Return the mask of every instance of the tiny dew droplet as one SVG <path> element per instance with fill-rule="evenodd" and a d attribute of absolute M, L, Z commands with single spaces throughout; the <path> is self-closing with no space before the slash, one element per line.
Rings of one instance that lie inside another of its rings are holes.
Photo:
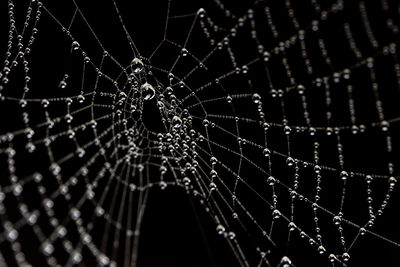
<path fill-rule="evenodd" d="M 339 225 L 342 221 L 342 218 L 339 216 L 334 216 L 333 221 L 335 225 Z"/>
<path fill-rule="evenodd" d="M 182 121 L 180 117 L 176 116 L 175 115 L 172 119 L 172 126 L 175 128 L 180 128 L 182 124 Z"/>
<path fill-rule="evenodd" d="M 279 210 L 275 209 L 274 209 L 272 213 L 273 219 L 279 219 L 281 215 L 281 212 Z"/>
<path fill-rule="evenodd" d="M 340 175 L 342 179 L 342 180 L 346 180 L 349 176 L 349 175 L 346 171 L 342 171 L 340 174 Z"/>
<path fill-rule="evenodd" d="M 264 51 L 266 52 L 263 52 L 263 58 L 265 62 L 269 61 L 271 55 L 270 54 L 268 51 Z"/>
<path fill-rule="evenodd" d="M 155 95 L 155 91 L 154 87 L 150 84 L 146 82 L 146 83 L 141 86 L 141 89 L 144 101 L 145 100 L 149 100 L 153 99 Z"/>
<path fill-rule="evenodd" d="M 181 53 L 182 56 L 185 57 L 188 55 L 188 50 L 186 48 L 182 48 Z"/>
<path fill-rule="evenodd" d="M 285 267 L 291 267 L 292 265 L 292 263 L 289 257 L 285 256 L 283 256 L 280 263 L 280 266 Z"/>
<path fill-rule="evenodd" d="M 161 181 L 159 185 L 160 185 L 161 190 L 162 190 L 166 189 L 167 185 L 168 184 L 164 181 Z"/>
<path fill-rule="evenodd" d="M 234 232 L 230 231 L 228 234 L 229 239 L 233 240 L 234 238 L 235 240 L 236 234 Z"/>
<path fill-rule="evenodd" d="M 271 151 L 267 148 L 266 147 L 263 151 L 263 155 L 266 157 L 269 157 L 271 153 Z"/>
<path fill-rule="evenodd" d="M 267 180 L 267 183 L 271 186 L 272 186 L 276 183 L 276 179 L 272 176 L 269 176 Z"/>
<path fill-rule="evenodd" d="M 318 250 L 319 254 L 324 254 L 326 252 L 326 248 L 325 250 L 324 245 L 323 247 L 322 245 L 318 247 Z"/>
<path fill-rule="evenodd" d="M 131 67 L 133 72 L 136 74 L 137 74 L 143 71 L 144 67 L 144 65 L 141 59 L 137 58 L 134 58 L 131 63 Z"/>
<path fill-rule="evenodd" d="M 348 262 L 350 260 L 350 256 L 346 251 L 345 254 L 344 252 L 342 256 L 343 260 L 343 261 Z"/>
<path fill-rule="evenodd" d="M 205 12 L 204 8 L 200 8 L 197 12 L 197 15 L 201 18 L 203 18 L 205 16 Z"/>
<path fill-rule="evenodd" d="M 367 231 L 366 230 L 364 227 L 361 227 L 359 231 L 360 233 L 360 235 L 365 235 Z"/>
<path fill-rule="evenodd" d="M 261 99 L 261 97 L 258 93 L 254 93 L 252 97 L 253 102 L 257 104 L 260 103 Z"/>
<path fill-rule="evenodd" d="M 220 235 L 224 233 L 225 231 L 225 227 L 221 225 L 218 225 L 216 228 L 218 234 L 220 234 Z"/>
<path fill-rule="evenodd" d="M 62 89 L 66 88 L 67 84 L 65 80 L 63 80 L 59 83 L 59 87 Z"/>
<path fill-rule="evenodd" d="M 85 97 L 81 94 L 79 95 L 78 95 L 77 99 L 79 103 L 83 103 L 85 99 Z"/>
<path fill-rule="evenodd" d="M 292 157 L 288 157 L 286 161 L 286 164 L 289 166 L 293 166 L 295 162 L 295 161 Z"/>
<path fill-rule="evenodd" d="M 72 50 L 76 51 L 77 50 L 80 48 L 80 44 L 76 41 L 73 41 L 72 44 Z"/>
<path fill-rule="evenodd" d="M 217 190 L 216 189 L 217 187 L 215 183 L 211 182 L 209 185 L 210 192 L 211 191 Z"/>
<path fill-rule="evenodd" d="M 184 177 L 182 181 L 183 181 L 184 185 L 189 185 L 191 182 L 190 178 L 186 177 Z"/>

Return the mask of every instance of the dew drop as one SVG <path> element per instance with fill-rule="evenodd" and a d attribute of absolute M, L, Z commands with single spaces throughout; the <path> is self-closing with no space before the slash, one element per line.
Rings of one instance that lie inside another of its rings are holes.
<path fill-rule="evenodd" d="M 204 8 L 200 8 L 197 12 L 197 14 L 200 18 L 204 18 L 206 12 L 205 12 Z"/>
<path fill-rule="evenodd" d="M 72 50 L 75 51 L 79 49 L 80 48 L 80 44 L 76 41 L 73 41 L 72 44 Z"/>
<path fill-rule="evenodd" d="M 276 180 L 273 176 L 269 176 L 267 180 L 267 183 L 271 186 L 275 185 L 276 181 Z"/>
<path fill-rule="evenodd" d="M 217 187 L 215 183 L 211 182 L 209 185 L 210 192 L 211 191 L 217 190 L 216 189 Z"/>
<path fill-rule="evenodd" d="M 346 251 L 345 254 L 344 252 L 342 256 L 343 260 L 343 261 L 348 262 L 350 260 L 350 256 Z"/>
<path fill-rule="evenodd" d="M 252 98 L 253 102 L 257 104 L 260 103 L 261 99 L 261 97 L 258 93 L 254 93 L 256 94 L 253 94 Z"/>
<path fill-rule="evenodd" d="M 225 231 L 225 227 L 222 225 L 218 225 L 216 228 L 218 234 L 222 235 Z"/>
<path fill-rule="evenodd" d="M 160 184 L 161 191 L 162 190 L 166 189 L 167 185 L 168 184 L 164 181 L 161 181 Z"/>
<path fill-rule="evenodd" d="M 275 209 L 274 209 L 272 213 L 273 220 L 274 219 L 279 219 L 281 216 L 281 212 L 279 210 Z"/>
<path fill-rule="evenodd" d="M 322 245 L 318 247 L 318 253 L 320 254 L 324 254 L 326 252 L 326 248 L 325 250 L 324 245 L 323 247 Z"/>
<path fill-rule="evenodd" d="M 236 235 L 235 233 L 231 231 L 231 232 L 228 233 L 229 240 L 230 239 L 232 240 L 235 239 Z"/>
<path fill-rule="evenodd" d="M 131 68 L 133 72 L 133 73 L 137 74 L 143 71 L 144 67 L 144 65 L 141 59 L 138 58 L 134 58 L 131 63 Z"/>
<path fill-rule="evenodd" d="M 79 103 L 83 103 L 85 99 L 86 98 L 82 95 L 78 95 L 77 99 Z"/>
<path fill-rule="evenodd" d="M 281 267 L 291 267 L 292 265 L 292 263 L 289 257 L 285 256 L 283 257 L 282 258 L 280 264 Z"/>
<path fill-rule="evenodd" d="M 58 175 L 61 171 L 61 167 L 56 163 L 52 163 L 50 166 L 50 170 L 53 175 Z"/>
<path fill-rule="evenodd" d="M 334 216 L 333 219 L 333 221 L 335 225 L 339 225 L 342 221 L 342 218 L 339 216 Z"/>
<path fill-rule="evenodd" d="M 184 57 L 186 57 L 188 54 L 188 50 L 185 48 L 184 47 L 181 51 L 181 55 Z"/>
<path fill-rule="evenodd" d="M 176 116 L 175 115 L 172 119 L 172 126 L 177 129 L 178 128 L 180 128 L 182 124 L 182 121 L 180 117 Z"/>
<path fill-rule="evenodd" d="M 142 95 L 144 100 L 149 100 L 153 99 L 155 95 L 155 91 L 154 87 L 150 84 L 148 83 L 146 83 L 141 86 Z"/>
<path fill-rule="evenodd" d="M 288 157 L 286 161 L 286 164 L 289 166 L 293 166 L 295 162 L 295 161 L 292 157 Z"/>
<path fill-rule="evenodd" d="M 182 181 L 183 181 L 184 185 L 188 186 L 191 182 L 190 178 L 186 177 L 184 177 Z"/>

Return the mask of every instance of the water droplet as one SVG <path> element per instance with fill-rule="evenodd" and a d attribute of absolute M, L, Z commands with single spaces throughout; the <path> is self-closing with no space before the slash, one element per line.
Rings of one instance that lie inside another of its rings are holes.
<path fill-rule="evenodd" d="M 318 247 L 318 250 L 319 254 L 324 254 L 326 252 L 326 248 L 325 250 L 324 245 L 323 247 L 322 245 Z"/>
<path fill-rule="evenodd" d="M 47 108 L 49 105 L 49 101 L 47 99 L 43 99 L 41 102 L 41 105 L 45 108 Z"/>
<path fill-rule="evenodd" d="M 137 74 L 143 71 L 144 67 L 144 65 L 141 59 L 137 58 L 134 58 L 131 63 L 131 67 L 133 72 L 136 74 Z"/>
<path fill-rule="evenodd" d="M 175 115 L 172 119 L 172 126 L 175 128 L 180 128 L 182 124 L 182 121 L 180 117 L 176 116 Z"/>
<path fill-rule="evenodd" d="M 86 98 L 82 95 L 78 95 L 77 99 L 79 103 L 83 103 L 85 99 Z"/>
<path fill-rule="evenodd" d="M 296 90 L 297 88 L 297 92 L 301 95 L 304 94 L 305 90 L 305 88 L 302 84 L 298 84 L 300 85 L 297 85 Z"/>
<path fill-rule="evenodd" d="M 155 90 L 151 84 L 147 83 L 146 83 L 141 86 L 142 95 L 144 100 L 150 100 L 154 98 L 155 94 Z"/>
<path fill-rule="evenodd" d="M 67 123 L 71 123 L 73 119 L 73 116 L 71 114 L 67 114 L 65 117 L 65 119 Z"/>
<path fill-rule="evenodd" d="M 28 142 L 26 146 L 26 150 L 30 153 L 34 152 L 36 148 L 36 147 L 32 142 Z"/>
<path fill-rule="evenodd" d="M 360 233 L 360 235 L 365 235 L 367 231 L 366 230 L 365 228 L 361 227 L 359 231 Z"/>
<path fill-rule="evenodd" d="M 81 216 L 81 212 L 76 208 L 72 208 L 70 211 L 71 218 L 74 220 L 76 220 Z"/>
<path fill-rule="evenodd" d="M 185 48 L 184 47 L 181 51 L 181 55 L 184 57 L 186 57 L 188 54 L 188 50 Z"/>
<path fill-rule="evenodd" d="M 66 236 L 67 232 L 66 228 L 64 226 L 60 226 L 56 228 L 57 235 L 60 239 L 61 238 L 65 236 Z"/>
<path fill-rule="evenodd" d="M 343 261 L 348 262 L 350 260 L 350 256 L 346 251 L 345 254 L 344 252 L 342 256 L 343 260 Z"/>
<path fill-rule="evenodd" d="M 81 262 L 82 260 L 82 256 L 79 252 L 75 251 L 74 251 L 72 255 L 72 262 L 75 264 L 77 264 Z"/>
<path fill-rule="evenodd" d="M 222 225 L 218 225 L 216 228 L 218 234 L 222 235 L 225 231 L 225 227 Z"/>
<path fill-rule="evenodd" d="M 334 254 L 330 254 L 328 257 L 328 259 L 331 261 L 329 262 L 333 262 L 337 259 L 335 255 Z"/>
<path fill-rule="evenodd" d="M 389 185 L 393 187 L 393 185 L 394 187 L 397 182 L 397 179 L 396 178 L 392 176 L 392 177 L 389 178 Z"/>
<path fill-rule="evenodd" d="M 58 175 L 60 172 L 61 171 L 61 167 L 56 163 L 52 163 L 50 166 L 50 168 L 49 168 L 51 173 L 54 175 Z"/>
<path fill-rule="evenodd" d="M 235 233 L 231 231 L 231 232 L 228 233 L 229 240 L 230 239 L 232 240 L 235 239 L 236 235 Z"/>
<path fill-rule="evenodd" d="M 286 161 L 286 164 L 289 166 L 293 166 L 295 162 L 295 161 L 292 157 L 288 157 Z"/>
<path fill-rule="evenodd" d="M 99 256 L 99 259 L 100 265 L 104 266 L 109 264 L 110 260 L 109 259 L 106 255 L 102 254 Z"/>
<path fill-rule="evenodd" d="M 200 8 L 197 12 L 197 14 L 200 18 L 204 18 L 206 12 L 205 12 L 204 8 Z"/>
<path fill-rule="evenodd" d="M 346 179 L 350 176 L 349 175 L 346 171 L 342 171 L 340 174 L 341 179 L 344 180 L 348 180 Z"/>
<path fill-rule="evenodd" d="M 42 251 L 44 255 L 48 256 L 52 254 L 54 250 L 54 246 L 48 242 L 46 240 L 46 242 L 42 244 Z"/>
<path fill-rule="evenodd" d="M 217 187 L 215 183 L 211 182 L 209 185 L 210 192 L 211 191 L 217 190 L 216 189 Z"/>
<path fill-rule="evenodd" d="M 381 123 L 381 127 L 382 131 L 386 131 L 385 132 L 389 130 L 389 122 L 387 121 L 382 121 Z"/>
<path fill-rule="evenodd" d="M 76 51 L 77 50 L 80 48 L 80 44 L 76 41 L 73 41 L 72 44 L 72 50 Z"/>
<path fill-rule="evenodd" d="M 273 176 L 269 176 L 267 180 L 267 183 L 271 186 L 275 185 L 276 181 L 276 180 Z"/>
<path fill-rule="evenodd" d="M 79 158 L 82 158 L 85 154 L 85 150 L 83 148 L 79 147 L 76 151 L 77 154 Z"/>
<path fill-rule="evenodd" d="M 59 83 L 59 87 L 63 89 L 66 88 L 67 84 L 68 83 L 64 80 L 63 80 Z"/>
<path fill-rule="evenodd" d="M 289 126 L 285 126 L 284 129 L 284 133 L 287 135 L 289 135 L 291 131 L 291 128 Z"/>
<path fill-rule="evenodd" d="M 274 219 L 279 219 L 281 216 L 281 212 L 279 210 L 275 209 L 274 209 L 272 213 L 273 220 Z"/>
<path fill-rule="evenodd" d="M 99 206 L 98 205 L 95 209 L 95 212 L 97 216 L 102 216 L 104 213 L 105 212 L 103 208 Z"/>
<path fill-rule="evenodd" d="M 257 104 L 260 103 L 261 99 L 261 97 L 258 93 L 254 93 L 256 94 L 253 94 L 252 98 L 253 102 Z"/>
<path fill-rule="evenodd" d="M 191 182 L 190 178 L 186 177 L 184 177 L 182 181 L 183 181 L 184 185 L 188 186 Z"/>
<path fill-rule="evenodd" d="M 292 263 L 289 257 L 285 256 L 283 257 L 282 258 L 280 263 L 280 267 L 291 267 L 292 265 Z"/>
<path fill-rule="evenodd" d="M 18 237 L 19 234 L 18 233 L 15 229 L 9 229 L 11 230 L 7 230 L 7 239 L 11 242 L 15 241 Z"/>
<path fill-rule="evenodd" d="M 314 168 L 314 172 L 318 174 L 321 172 L 321 167 L 319 165 L 315 165 Z"/>
<path fill-rule="evenodd" d="M 268 51 L 264 51 L 266 52 L 263 52 L 263 58 L 265 62 L 268 62 L 271 56 L 269 52 Z"/>
<path fill-rule="evenodd" d="M 159 185 L 160 185 L 161 190 L 162 190 L 166 189 L 167 185 L 168 184 L 164 181 L 161 181 Z"/>
<path fill-rule="evenodd" d="M 338 216 L 334 216 L 333 219 L 333 221 L 335 225 L 339 225 L 342 221 L 342 217 Z"/>
<path fill-rule="evenodd" d="M 294 222 L 290 222 L 288 225 L 288 227 L 289 231 L 293 231 L 296 230 L 297 227 Z"/>

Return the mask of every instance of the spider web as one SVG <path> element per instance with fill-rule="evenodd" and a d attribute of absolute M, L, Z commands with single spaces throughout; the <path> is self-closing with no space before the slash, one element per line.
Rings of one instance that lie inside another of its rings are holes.
<path fill-rule="evenodd" d="M 146 209 L 148 202 L 170 190 L 175 194 L 182 190 L 204 213 L 201 222 L 212 221 L 213 235 L 218 236 L 230 250 L 223 257 L 232 257 L 238 266 L 345 266 L 377 262 L 391 264 L 398 263 L 399 231 L 396 209 L 399 202 L 397 190 L 399 117 L 397 105 L 400 94 L 400 68 L 397 49 L 398 39 L 398 6 L 395 1 L 251 1 L 233 4 L 227 1 L 162 1 L 142 7 L 135 3 L 134 10 L 122 1 L 110 0 L 94 4 L 81 1 L 6 1 L 1 4 L 2 24 L 9 27 L 1 29 L 3 66 L 0 76 L 0 108 L 1 204 L 0 266 L 70 266 L 75 265 L 136 266 L 141 257 L 140 246 L 146 225 Z"/>

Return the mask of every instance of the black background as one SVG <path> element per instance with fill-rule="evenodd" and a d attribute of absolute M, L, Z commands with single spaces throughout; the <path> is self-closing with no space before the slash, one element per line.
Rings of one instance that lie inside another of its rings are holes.
<path fill-rule="evenodd" d="M 226 241 L 215 233 L 215 225 L 198 200 L 180 187 L 170 187 L 162 191 L 158 187 L 150 190 L 139 243 L 138 266 L 239 266 Z M 69 73 L 72 84 L 79 85 L 81 68 L 80 57 L 70 54 L 71 42 L 44 10 L 39 26 L 39 34 L 31 54 L 31 98 L 64 97 L 77 94 L 79 90 L 73 86 L 67 91 L 56 88 L 64 73 Z M 257 266 L 260 258 L 255 246 L 270 252 L 267 257 L 273 266 L 277 266 L 282 256 L 288 255 L 296 266 L 330 266 L 325 255 L 321 256 L 304 240 L 296 236 L 287 243 L 287 223 L 279 221 L 272 237 L 279 249 L 269 246 L 248 220 L 243 222 L 250 228 L 248 233 L 233 223 L 239 240 L 251 266 Z M 148 58 L 163 38 L 168 1 L 163 0 L 146 1 L 117 1 L 124 23 L 143 57 Z M 360 20 L 357 1 L 346 1 L 345 11 L 329 18 L 320 28 L 336 71 L 354 65 L 357 61 L 348 49 L 341 25 L 345 20 L 353 26 L 353 32 L 364 57 L 378 53 L 370 45 Z M 76 1 L 106 50 L 124 66 L 128 66 L 133 57 L 111 1 Z M 349 170 L 387 175 L 387 156 L 385 152 L 384 138 L 379 128 L 354 136 L 345 132 L 342 137 L 345 150 L 345 167 Z M 287 52 L 296 80 L 312 90 L 307 91 L 312 124 L 326 126 L 323 94 L 312 86 L 311 80 L 333 73 L 320 59 L 317 42 L 310 36 L 310 54 L 315 72 L 311 77 L 305 73 L 298 50 Z M 398 248 L 377 237 L 367 235 L 359 239 L 351 250 L 350 266 L 399 266 Z M 227 79 L 224 85 L 230 94 L 258 92 L 263 98 L 267 121 L 281 123 L 280 102 L 270 96 L 261 61 L 250 68 L 249 76 L 254 86 L 253 90 L 248 88 L 246 80 L 240 76 Z M 398 106 L 399 92 L 390 58 L 378 57 L 376 71 L 387 118 L 399 117 Z M 357 114 L 360 123 L 368 125 L 378 120 L 374 108 L 374 101 L 366 69 L 360 68 L 353 71 L 354 98 L 358 101 Z M 348 185 L 345 208 L 345 217 L 359 225 L 367 220 L 365 184 L 361 178 L 355 178 Z M 265 19 L 260 18 L 259 36 L 266 49 L 271 49 L 294 34 L 295 30 L 288 19 L 284 1 L 275 1 L 270 5 L 280 36 L 280 40 L 274 40 L 269 33 L 262 34 L 262 24 L 266 28 Z M 229 29 L 236 22 L 224 16 L 213 1 L 194 1 L 172 0 L 170 8 L 170 16 L 194 13 L 202 6 L 215 22 Z M 397 188 L 387 209 L 372 230 L 396 242 L 400 242 L 399 222 L 397 214 L 399 200 Z M 231 70 L 228 56 L 215 55 L 207 63 L 208 71 L 198 71 L 186 84 L 196 88 Z M 102 51 L 79 14 L 71 28 L 71 34 L 92 57 L 96 65 L 100 62 Z M 337 173 L 323 172 L 324 178 L 321 205 L 334 212 L 338 210 L 342 184 Z M 399 40 L 384 25 L 384 16 L 378 0 L 366 3 L 375 35 L 382 46 Z M 248 24 L 231 43 L 240 66 L 258 56 L 256 46 L 250 37 Z M 16 164 L 21 176 L 26 175 L 36 168 L 47 171 L 49 162 L 44 149 L 39 147 L 34 155 L 20 154 Z M 2 133 L 23 128 L 20 109 L 14 102 L 0 102 Z M 344 87 L 333 87 L 333 125 L 350 125 Z M 267 224 L 270 220 L 270 210 L 251 192 L 244 190 L 238 192 L 238 199 L 249 205 L 249 210 L 259 222 Z M 293 157 L 312 162 L 312 138 L 305 134 L 294 134 L 291 142 Z M 45 1 L 44 5 L 64 26 L 68 24 L 74 12 L 73 1 Z M 197 22 L 187 45 L 188 50 L 200 59 L 212 50 Z M 184 42 L 194 17 L 171 20 L 168 26 L 167 38 L 180 44 Z M 318 133 L 321 146 L 321 165 L 338 167 L 334 138 Z M 36 267 L 45 265 L 42 255 L 34 249 L 39 245 L 26 228 L 20 238 L 27 256 Z M 327 249 L 341 252 L 335 227 L 331 223 L 332 217 L 321 215 L 321 228 L 327 239 Z M 292 2 L 301 27 L 305 27 L 317 17 L 308 0 Z M 152 59 L 150 65 L 167 69 L 180 53 L 177 48 L 165 46 Z M 287 97 L 286 109 L 290 125 L 304 125 L 299 98 L 294 94 Z M 244 165 L 241 175 L 270 201 L 271 191 L 260 188 L 266 184 L 252 179 L 263 175 L 249 165 Z M 270 66 L 273 83 L 280 88 L 288 87 L 289 83 L 279 63 L 279 57 L 272 56 Z M 298 206 L 297 219 L 307 232 L 314 233 L 311 207 L 303 203 Z M 254 105 L 248 100 L 234 102 L 238 116 L 257 119 Z M 316 179 L 307 168 L 302 173 L 302 194 L 313 197 Z M 290 184 L 292 171 L 287 168 L 281 158 L 276 158 L 274 173 L 278 179 Z M 286 153 L 286 143 L 282 130 L 271 131 L 271 149 Z M 241 136 L 258 144 L 263 144 L 262 132 L 241 124 Z M 253 1 L 225 2 L 226 7 L 239 17 L 251 6 Z M 391 129 L 394 151 L 391 156 L 395 164 L 395 175 L 399 158 L 398 129 L 394 123 Z M 382 200 L 387 188 L 387 180 L 374 181 L 374 195 L 378 202 Z M 21 83 L 13 81 L 2 94 L 20 98 L 22 93 Z M 221 160 L 235 171 L 237 164 L 237 157 L 219 150 Z M 155 116 L 150 107 L 144 117 L 144 124 L 156 132 L 158 125 L 154 120 Z M 16 22 L 21 27 L 27 3 L 16 3 Z M 245 147 L 245 155 L 258 164 L 263 164 L 261 153 Z M 289 214 L 288 192 L 281 189 L 278 193 L 285 214 Z M 54 145 L 55 155 L 64 155 L 71 150 L 68 143 L 62 142 Z M 37 106 L 30 106 L 31 121 L 43 121 L 43 113 Z M 0 246 L 9 266 L 15 264 L 8 244 L 4 243 Z M 231 115 L 224 105 L 209 106 L 208 113 Z M 225 138 L 216 131 L 211 140 L 235 147 L 234 141 Z M 226 92 L 216 90 L 198 95 L 203 100 L 214 97 L 226 96 Z M 1 27 L 0 53 L 3 57 L 7 39 L 7 29 Z M 1 25 L 8 25 L 5 0 L 0 6 Z M 390 0 L 390 14 L 398 22 L 398 3 Z M 188 66 L 193 69 L 193 62 L 179 65 L 176 72 L 180 75 L 188 72 Z M 106 63 L 104 72 L 113 77 L 120 69 Z M 83 265 L 92 266 L 96 263 L 85 250 Z M 355 236 L 357 229 L 345 226 L 345 236 Z M 60 106 L 53 107 L 52 114 L 65 114 L 65 108 Z M 15 139 L 14 143 L 17 150 L 23 150 L 24 140 Z M 234 133 L 233 125 L 223 121 L 219 123 Z M 75 170 L 82 162 L 76 161 L 65 169 Z M 16 201 L 10 201 L 10 218 L 19 218 L 11 209 Z M 94 237 L 101 240 L 102 228 L 100 223 Z M 56 185 L 46 179 L 49 191 L 55 190 Z M 56 256 L 64 260 L 66 255 L 56 249 Z M 13 78 L 17 81 L 23 72 L 17 72 Z M 87 79 L 92 87 L 94 78 L 89 75 Z M 321 4 L 323 8 L 332 5 L 329 1 Z M 159 73 L 157 78 L 166 79 L 165 74 Z M 230 184 L 229 176 L 226 172 L 224 178 Z M 90 140 L 92 136 L 79 136 Z M 28 187 L 23 194 L 30 194 Z M 199 110 L 193 113 L 201 117 Z M 255 8 L 256 13 L 263 8 Z M 68 211 L 60 211 L 60 215 Z"/>

